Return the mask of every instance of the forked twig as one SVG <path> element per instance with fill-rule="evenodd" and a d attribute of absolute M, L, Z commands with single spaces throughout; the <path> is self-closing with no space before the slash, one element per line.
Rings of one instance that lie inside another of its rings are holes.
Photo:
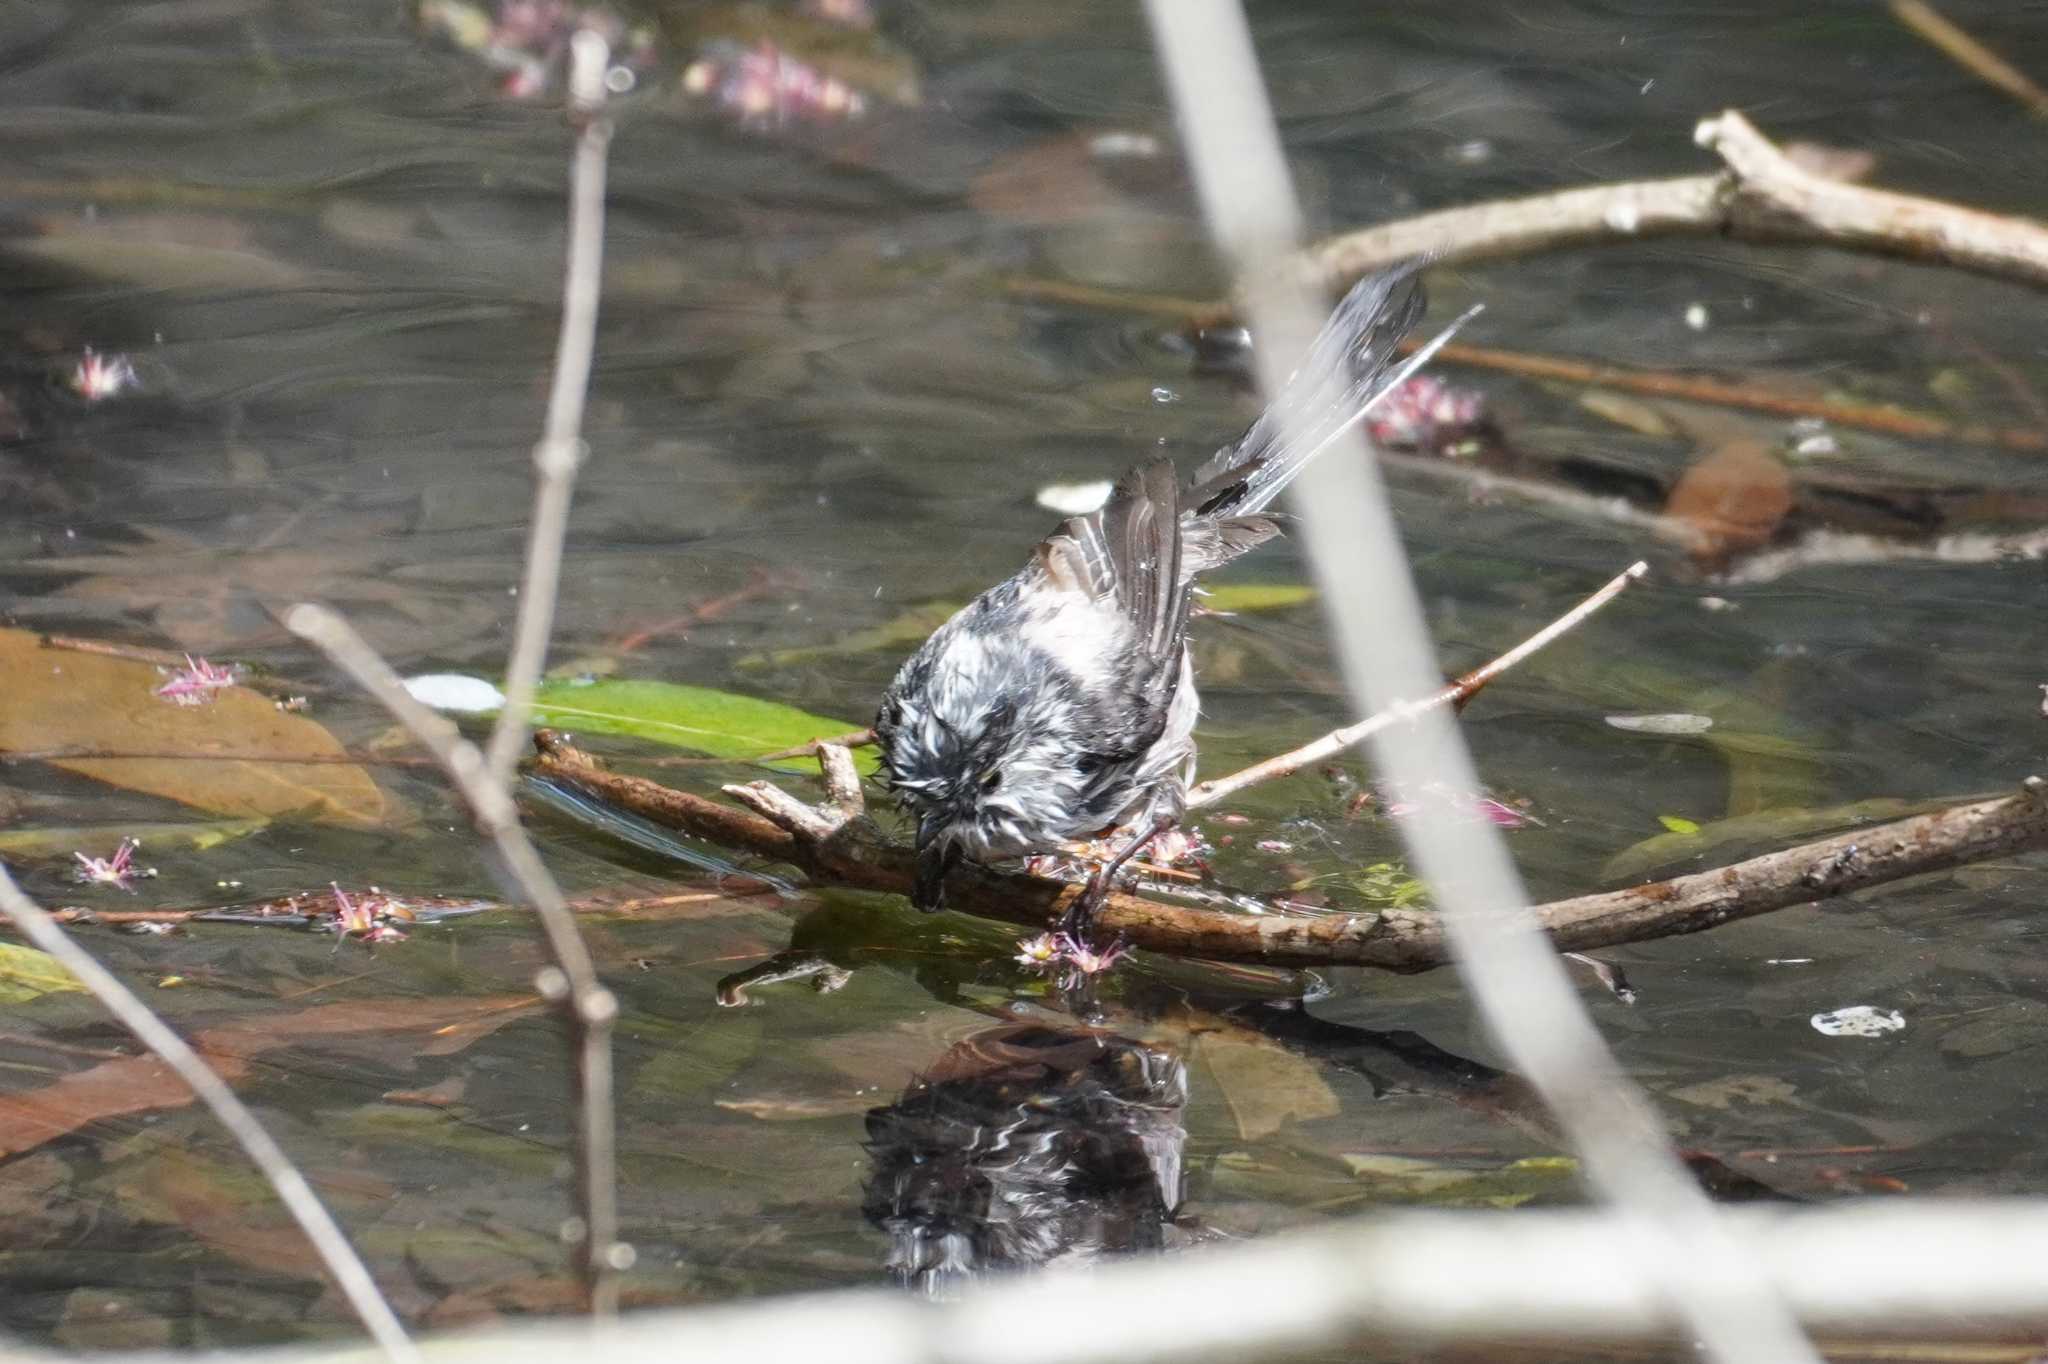
<path fill-rule="evenodd" d="M 453 723 L 412 698 L 395 672 L 341 616 L 324 607 L 301 603 L 286 615 L 287 628 L 322 651 L 380 703 L 432 754 L 468 805 L 472 821 L 499 856 L 513 882 L 535 908 L 557 965 L 540 972 L 536 987 L 553 1002 L 566 1005 L 576 1049 L 579 1086 L 579 1155 L 583 1229 L 582 1258 L 594 1313 L 609 1314 L 617 1309 L 613 1271 L 630 1266 L 631 1250 L 616 1244 L 617 1231 L 610 1033 L 618 1009 L 615 997 L 603 986 L 565 898 L 525 832 L 508 789 L 490 778 L 481 749 L 460 736 Z"/>
<path fill-rule="evenodd" d="M 1730 110 L 1698 124 L 1694 140 L 1721 156 L 1727 167 L 1722 172 L 1671 179 L 1588 186 L 1449 209 L 1326 238 L 1306 251 L 1306 267 L 1313 278 L 1331 286 L 1420 254 L 1445 264 L 1526 255 L 1549 250 L 1670 235 L 1730 237 L 1743 240 L 1812 242 L 1951 265 L 1983 273 L 2048 286 L 2048 227 L 2031 219 L 1983 212 L 1942 201 L 1831 181 L 1794 164 L 1739 113 Z"/>
<path fill-rule="evenodd" d="M 55 919 L 24 894 L 4 868 L 0 866 L 0 909 L 34 945 L 56 960 L 142 1043 L 177 1075 L 209 1109 L 273 1187 L 361 1321 L 389 1359 L 409 1364 L 421 1357 L 350 1242 L 299 1170 L 248 1108 L 194 1050 L 126 986 L 65 932 Z"/>
<path fill-rule="evenodd" d="M 1505 653 L 1420 700 L 1393 706 L 1353 725 L 1341 728 L 1287 753 L 1273 757 L 1226 776 L 1197 784 L 1191 789 L 1186 803 L 1189 811 L 1204 808 L 1252 786 L 1294 774 L 1313 763 L 1345 751 L 1391 725 L 1408 721 L 1446 704 L 1460 707 L 1487 684 L 1574 628 L 1648 573 L 1648 563 L 1638 561 L 1556 620 Z"/>

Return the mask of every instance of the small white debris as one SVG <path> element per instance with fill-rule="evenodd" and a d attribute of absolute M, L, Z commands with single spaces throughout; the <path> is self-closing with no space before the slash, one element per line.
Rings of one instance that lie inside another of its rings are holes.
<path fill-rule="evenodd" d="M 1458 164 L 1467 165 L 1482 165 L 1492 160 L 1495 152 L 1494 144 L 1484 139 L 1471 139 L 1453 146 L 1448 153 L 1449 159 Z"/>
<path fill-rule="evenodd" d="M 1768 966 L 1785 966 L 1813 964 L 1816 959 L 1809 957 L 1803 958 L 1778 958 L 1766 959 L 1764 964 Z"/>
<path fill-rule="evenodd" d="M 2040 707 L 2041 714 L 2045 717 L 2048 717 L 2048 684 L 2038 684 L 2043 695 Z"/>
<path fill-rule="evenodd" d="M 1155 158 L 1161 154 L 1162 148 L 1158 138 L 1150 134 L 1118 130 L 1097 134 L 1088 141 L 1091 154 L 1099 158 Z"/>
<path fill-rule="evenodd" d="M 1151 389 L 1151 396 L 1156 403 L 1167 404 L 1179 401 L 1179 396 L 1173 389 L 1163 386 L 1156 386 Z"/>
<path fill-rule="evenodd" d="M 1052 484 L 1042 487 L 1036 494 L 1036 502 L 1040 506 L 1063 515 L 1075 516 L 1086 515 L 1103 507 L 1107 502 L 1113 490 L 1113 484 L 1107 480 L 1071 484 Z"/>
<path fill-rule="evenodd" d="M 1731 600 L 1718 596 L 1701 596 L 1697 602 L 1702 608 L 1711 612 L 1724 612 L 1738 609 L 1737 604 Z"/>
<path fill-rule="evenodd" d="M 1817 1031 L 1827 1036 L 1876 1037 L 1901 1030 L 1907 1025 L 1901 1012 L 1865 1005 L 1855 1005 L 1813 1015 L 1810 1022 Z"/>
<path fill-rule="evenodd" d="M 1686 713 L 1670 713 L 1666 714 L 1611 715 L 1604 718 L 1609 726 L 1625 731 L 1665 735 L 1693 735 L 1706 732 L 1713 727 L 1713 720 L 1708 716 Z"/>
<path fill-rule="evenodd" d="M 1693 303 L 1685 311 L 1684 320 L 1687 327 L 1695 331 L 1704 331 L 1709 325 L 1710 315 L 1706 306 L 1701 303 Z"/>
<path fill-rule="evenodd" d="M 1791 424 L 1792 453 L 1799 458 L 1833 457 L 1841 453 L 1839 442 L 1821 418 L 1802 418 Z"/>
<path fill-rule="evenodd" d="M 481 678 L 457 674 L 428 674 L 405 679 L 403 685 L 413 699 L 437 711 L 453 713 L 485 713 L 497 711 L 505 705 L 506 697 L 496 686 Z"/>

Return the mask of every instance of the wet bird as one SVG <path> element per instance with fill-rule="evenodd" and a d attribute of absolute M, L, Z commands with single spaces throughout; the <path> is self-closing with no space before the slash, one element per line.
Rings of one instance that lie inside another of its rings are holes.
<path fill-rule="evenodd" d="M 1195 760 L 1194 730 L 1199 705 L 1187 641 L 1196 579 L 1280 533 L 1279 521 L 1263 513 L 1305 466 L 1425 363 L 1458 323 L 1396 366 L 1395 349 L 1426 308 L 1415 262 L 1362 279 L 1341 301 L 1283 393 L 1238 440 L 1220 449 L 1183 485 L 1169 459 L 1131 467 L 1099 510 L 1069 519 L 1037 546 L 1027 566 L 953 615 L 903 664 L 882 700 L 875 728 L 885 780 L 915 823 L 916 857 L 913 902 L 925 911 L 943 908 L 945 876 L 963 859 L 983 862 L 1044 852 L 1117 829 L 1135 830 L 1069 912 L 1068 929 L 1080 930 L 1125 859 L 1180 819 Z"/>

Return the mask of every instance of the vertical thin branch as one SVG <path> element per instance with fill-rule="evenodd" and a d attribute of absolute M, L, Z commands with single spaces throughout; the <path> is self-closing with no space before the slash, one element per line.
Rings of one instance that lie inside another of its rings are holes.
<path fill-rule="evenodd" d="M 453 724 L 412 698 L 394 671 L 342 617 L 323 607 L 302 603 L 286 614 L 286 628 L 320 649 L 397 718 L 432 753 L 468 805 L 474 825 L 492 845 L 517 890 L 536 910 L 557 964 L 540 972 L 537 987 L 551 1000 L 564 1006 L 570 1023 L 578 1081 L 579 1244 L 592 1313 L 611 1316 L 618 1305 L 615 1271 L 631 1267 L 633 1248 L 617 1242 L 614 1125 L 610 1040 L 618 1002 L 601 982 L 563 894 L 527 836 L 507 787 L 490 779 L 482 752 L 458 733 Z"/>
<path fill-rule="evenodd" d="M 1418 868 L 1429 882 L 1477 1009 L 1510 1060 L 1538 1088 L 1582 1158 L 1591 1184 L 1614 1204 L 1623 1235 L 1706 1349 L 1723 1362 L 1818 1360 L 1767 1276 L 1748 1256 L 1673 1155 L 1656 1114 L 1621 1072 L 1530 917 L 1519 878 L 1497 829 L 1427 807 L 1403 829 Z M 1237 269 L 1246 310 L 1260 341 L 1253 354 L 1267 394 L 1282 392 L 1294 357 L 1306 352 L 1318 314 L 1299 276 L 1284 267 L 1300 236 L 1297 209 L 1243 12 L 1235 0 L 1147 0 L 1146 5 L 1212 233 Z M 1440 676 L 1377 464 L 1359 439 L 1310 466 L 1294 499 L 1359 714 L 1430 694 Z M 1476 773 L 1451 714 L 1439 707 L 1375 736 L 1377 763 L 1399 785 L 1445 782 L 1454 789 L 1478 789 Z"/>
<path fill-rule="evenodd" d="M 633 1249 L 617 1240 L 615 1124 L 611 1043 L 617 1000 L 601 983 L 565 898 L 520 825 L 510 792 L 554 618 L 566 527 L 575 474 L 584 452 L 581 429 L 593 353 L 602 264 L 606 162 L 611 126 L 603 115 L 609 46 L 599 34 L 580 29 L 571 40 L 570 115 L 579 130 L 571 170 L 563 312 L 543 436 L 534 450 L 538 487 L 503 707 L 485 751 L 462 739 L 451 725 L 411 699 L 392 670 L 339 615 L 307 603 L 292 610 L 286 623 L 351 674 L 427 746 L 465 799 L 477 829 L 492 845 L 512 882 L 537 911 L 556 964 L 539 973 L 538 988 L 565 1009 L 575 1058 L 579 1218 L 566 1231 L 577 1244 L 590 1312 L 603 1318 L 617 1313 L 617 1273 L 632 1264 Z"/>
<path fill-rule="evenodd" d="M 578 30 L 571 43 L 570 112 L 579 129 L 571 173 L 562 315 L 543 435 L 534 451 L 537 487 L 514 639 L 504 687 L 506 699 L 486 748 L 492 781 L 507 785 L 527 737 L 531 705 L 551 635 L 568 515 L 576 472 L 586 452 L 581 431 L 593 355 L 602 270 L 607 154 L 612 124 L 603 114 L 609 47 L 603 38 L 588 30 Z"/>
<path fill-rule="evenodd" d="M 389 1359 L 409 1364 L 421 1357 L 345 1235 L 295 1165 L 246 1106 L 196 1052 L 128 988 L 72 938 L 53 917 L 28 898 L 0 866 L 0 908 L 33 944 L 60 963 L 143 1044 L 175 1072 L 210 1110 L 268 1180 L 367 1329 Z"/>

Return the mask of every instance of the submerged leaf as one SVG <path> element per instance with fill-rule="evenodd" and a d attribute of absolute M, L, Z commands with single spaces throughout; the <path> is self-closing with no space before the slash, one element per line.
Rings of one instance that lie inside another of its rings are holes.
<path fill-rule="evenodd" d="M 104 759 L 51 757 L 49 763 L 101 782 L 233 817 L 274 816 L 304 812 L 330 822 L 374 827 L 386 817 L 387 799 L 364 769 L 345 761 L 345 749 L 324 727 L 306 717 L 281 711 L 271 700 L 242 686 L 223 687 L 206 707 L 172 706 L 156 695 L 166 676 L 150 664 L 102 654 L 45 647 L 34 632 L 0 629 L 0 752 L 121 752 L 194 755 Z M 219 753 L 261 753 L 281 760 L 215 759 Z"/>
<path fill-rule="evenodd" d="M 705 688 L 656 680 L 605 680 L 586 682 L 547 682 L 536 693 L 534 723 L 651 740 L 719 757 L 746 759 L 851 732 L 859 725 L 814 715 L 779 703 Z M 860 749 L 853 755 L 863 770 L 872 770 L 877 762 L 872 749 Z"/>
<path fill-rule="evenodd" d="M 1689 830 L 1654 835 L 1615 854 L 1600 868 L 1599 879 L 1604 882 L 1634 881 L 1660 869 L 1688 861 L 1698 862 L 1715 853 L 1717 861 L 1732 860 L 1735 851 L 1745 846 L 1766 847 L 1824 833 L 1843 831 L 1867 824 L 1894 820 L 1940 808 L 1951 802 L 1876 798 L 1871 800 L 1821 808 L 1802 807 L 1776 808 L 1712 822 Z"/>
<path fill-rule="evenodd" d="M 1699 834 L 1702 828 L 1696 821 L 1676 815 L 1665 814 L 1657 816 L 1659 824 L 1672 834 L 1690 836 Z"/>
<path fill-rule="evenodd" d="M 910 608 L 883 624 L 851 632 L 825 644 L 798 647 L 745 656 L 738 661 L 740 667 L 787 666 L 822 659 L 889 650 L 907 650 L 915 647 L 960 609 L 959 603 L 933 602 Z"/>
<path fill-rule="evenodd" d="M 1340 1103 L 1315 1064 L 1251 1033 L 1203 1035 L 1199 1043 L 1200 1053 L 1224 1098 L 1242 1138 L 1250 1140 L 1272 1135 L 1290 1120 L 1329 1117 L 1340 1112 Z"/>
<path fill-rule="evenodd" d="M 20 1004 L 51 993 L 84 991 L 84 987 L 68 970 L 47 954 L 39 950 L 18 944 L 0 943 L 0 1004 Z"/>
<path fill-rule="evenodd" d="M 256 833 L 270 826 L 267 818 L 182 823 L 155 823 L 20 829 L 0 832 L 0 854 L 21 858 L 62 857 L 78 849 L 116 844 L 121 838 L 132 838 L 142 847 L 153 848 L 172 843 L 187 842 L 195 851 L 203 851 Z"/>
<path fill-rule="evenodd" d="M 233 1085 L 247 1075 L 255 1058 L 286 1046 L 315 1047 L 369 1034 L 424 1033 L 413 1054 L 444 1054 L 541 1005 L 537 996 L 510 997 L 365 999 L 318 1005 L 292 1013 L 261 1012 L 237 1017 L 199 1032 L 190 1040 L 219 1078 Z M 99 1120 L 154 1110 L 184 1107 L 194 1101 L 191 1089 L 154 1055 L 116 1058 L 60 1077 L 39 1089 L 13 1091 L 0 1109 L 0 1157 L 26 1151 Z"/>

